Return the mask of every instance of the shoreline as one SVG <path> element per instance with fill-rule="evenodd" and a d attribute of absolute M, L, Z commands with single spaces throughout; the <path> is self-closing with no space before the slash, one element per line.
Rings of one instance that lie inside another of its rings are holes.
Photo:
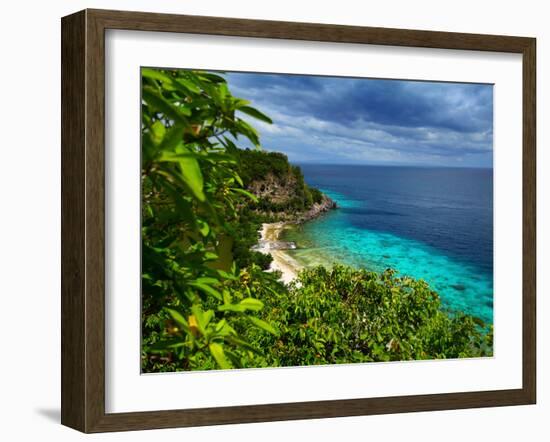
<path fill-rule="evenodd" d="M 337 203 L 327 196 L 323 194 L 321 202 L 314 203 L 309 210 L 300 214 L 292 220 L 288 220 L 271 223 L 263 223 L 259 232 L 260 236 L 258 243 L 253 249 L 259 252 L 270 255 L 273 259 L 268 271 L 280 271 L 282 274 L 280 280 L 287 284 L 294 280 L 298 274 L 304 267 L 300 263 L 284 251 L 296 249 L 296 245 L 292 242 L 280 241 L 280 235 L 287 226 L 292 225 L 301 224 L 314 219 L 331 210 L 337 208 Z"/>
<path fill-rule="evenodd" d="M 258 244 L 254 250 L 271 256 L 273 260 L 267 271 L 281 271 L 281 279 L 286 285 L 296 278 L 300 270 L 303 268 L 298 262 L 285 252 L 285 250 L 291 250 L 295 247 L 294 243 L 287 243 L 279 240 L 280 235 L 289 223 L 283 221 L 272 223 L 263 223 L 260 232 L 260 239 Z"/>

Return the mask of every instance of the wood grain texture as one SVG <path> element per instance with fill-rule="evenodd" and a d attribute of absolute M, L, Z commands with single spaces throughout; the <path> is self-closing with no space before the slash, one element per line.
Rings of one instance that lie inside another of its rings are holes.
<path fill-rule="evenodd" d="M 531 38 L 523 52 L 523 388 L 529 397 L 531 403 L 536 403 L 536 40 Z"/>
<path fill-rule="evenodd" d="M 85 323 L 85 264 L 86 258 L 85 243 L 85 199 L 84 188 L 85 166 L 85 133 L 86 129 L 85 116 L 85 55 L 83 49 L 85 38 L 84 26 L 85 22 L 85 12 L 80 12 L 63 19 L 62 32 L 62 122 L 61 133 L 62 145 L 61 208 L 62 254 L 61 277 L 62 281 L 61 314 L 62 323 L 61 344 L 62 405 L 61 410 L 61 423 L 79 429 L 85 429 L 85 414 L 86 399 L 84 375 L 86 370 Z"/>
<path fill-rule="evenodd" d="M 86 99 L 86 178 L 85 182 L 86 208 L 86 325 L 87 366 L 86 375 L 87 401 L 86 431 L 91 431 L 103 417 L 105 413 L 105 87 L 104 83 L 105 73 L 104 27 L 101 22 L 90 18 L 90 12 L 86 10 L 86 56 L 87 62 L 85 95 Z"/>
<path fill-rule="evenodd" d="M 86 10 L 64 18 L 62 22 L 62 369 L 62 423 L 84 432 L 96 432 L 316 418 L 528 404 L 534 403 L 536 397 L 535 304 L 536 282 L 536 176 L 535 140 L 536 136 L 535 42 L 532 38 L 298 23 L 97 10 Z M 104 34 L 106 29 L 118 29 L 316 41 L 521 53 L 523 57 L 523 383 L 522 389 L 344 400 L 112 414 L 105 414 L 105 86 L 104 82 L 105 64 Z"/>
<path fill-rule="evenodd" d="M 101 21 L 106 29 L 117 29 L 219 35 L 313 41 L 419 47 L 484 51 L 516 52 L 521 53 L 530 39 L 523 37 L 458 33 L 370 27 L 260 20 L 178 15 L 122 11 L 88 10 L 96 19 Z"/>

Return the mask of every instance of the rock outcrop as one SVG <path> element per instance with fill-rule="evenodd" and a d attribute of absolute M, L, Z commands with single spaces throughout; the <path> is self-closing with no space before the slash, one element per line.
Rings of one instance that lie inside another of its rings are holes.
<path fill-rule="evenodd" d="M 302 223 L 316 218 L 326 212 L 333 209 L 337 208 L 336 202 L 324 194 L 323 194 L 321 203 L 314 203 L 310 209 L 303 213 L 299 215 L 296 221 L 298 223 Z"/>

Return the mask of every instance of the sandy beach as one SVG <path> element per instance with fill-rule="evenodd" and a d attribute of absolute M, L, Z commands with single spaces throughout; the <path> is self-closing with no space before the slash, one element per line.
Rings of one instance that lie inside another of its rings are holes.
<path fill-rule="evenodd" d="M 281 233 L 286 227 L 285 222 L 278 222 L 276 223 L 263 223 L 260 232 L 260 239 L 258 244 L 254 249 L 262 253 L 271 255 L 273 259 L 269 271 L 273 271 L 277 270 L 282 273 L 281 280 L 287 284 L 296 278 L 297 274 L 302 268 L 299 263 L 284 251 L 295 248 L 293 243 L 284 242 L 279 239 Z"/>

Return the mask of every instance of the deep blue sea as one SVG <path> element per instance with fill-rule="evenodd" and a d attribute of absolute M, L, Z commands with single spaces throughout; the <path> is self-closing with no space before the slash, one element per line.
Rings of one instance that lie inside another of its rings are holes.
<path fill-rule="evenodd" d="M 437 168 L 300 164 L 307 184 L 322 190 L 337 202 L 339 208 L 286 233 L 286 238 L 297 243 L 298 249 L 290 252 L 296 260 L 307 266 L 319 264 L 330 265 L 336 262 L 376 271 L 394 267 L 400 274 L 424 279 L 436 290 L 447 308 L 472 314 L 492 325 L 493 318 L 493 169 Z"/>

